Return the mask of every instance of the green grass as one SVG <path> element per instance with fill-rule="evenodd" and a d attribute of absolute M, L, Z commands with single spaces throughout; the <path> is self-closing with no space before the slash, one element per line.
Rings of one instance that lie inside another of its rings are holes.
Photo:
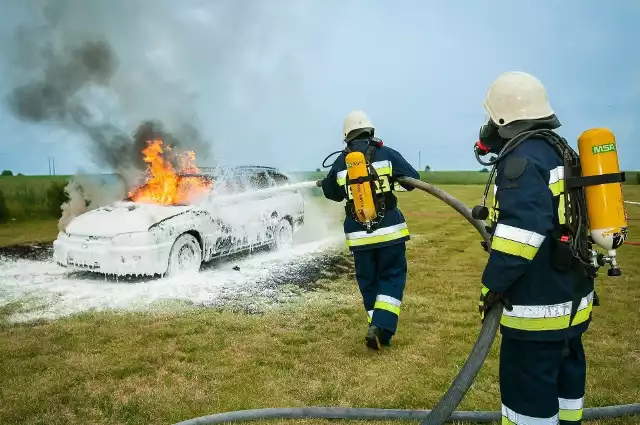
<path fill-rule="evenodd" d="M 420 179 L 426 182 L 438 185 L 469 185 L 486 184 L 489 177 L 489 172 L 471 171 L 420 171 Z M 308 180 L 322 178 L 327 175 L 328 169 L 318 172 L 301 172 L 291 173 L 291 175 L 300 180 Z M 640 183 L 637 179 L 640 172 L 626 172 L 626 184 L 636 185 Z"/>
<path fill-rule="evenodd" d="M 434 405 L 462 365 L 480 329 L 477 307 L 481 270 L 487 259 L 474 230 L 446 205 L 419 192 L 399 193 L 399 201 L 414 238 L 408 243 L 408 278 L 398 334 L 393 347 L 379 354 L 368 352 L 362 343 L 367 324 L 354 276 L 348 273 L 337 281 L 325 281 L 318 291 L 307 294 L 296 302 L 254 317 L 222 310 L 200 309 L 182 313 L 134 314 L 90 313 L 52 321 L 17 325 L 1 324 L 1 318 L 20 308 L 17 304 L 0 308 L 0 424 L 168 424 L 203 415 L 231 410 L 270 407 L 336 406 L 425 409 Z M 586 407 L 637 402 L 640 398 L 640 347 L 638 306 L 640 302 L 640 247 L 625 245 L 618 254 L 624 276 L 617 278 L 599 277 L 597 286 L 602 306 L 594 309 L 594 321 L 584 339 L 588 364 Z M 458 409 L 465 410 L 499 410 L 498 367 L 499 337 L 491 349 L 490 357 Z M 442 187 L 469 205 L 477 203 L 483 187 L 454 185 Z M 629 206 L 630 238 L 640 242 L 640 207 Z M 638 423 L 638 417 L 586 422 L 603 425 Z M 628 198 L 640 199 L 640 186 L 624 190 Z M 332 421 L 272 421 L 279 423 L 336 423 Z M 331 204 L 336 220 L 340 220 L 340 204 Z"/>
<path fill-rule="evenodd" d="M 18 245 L 34 243 L 50 242 L 54 240 L 58 233 L 58 220 L 51 218 L 23 220 L 21 221 L 13 220 L 1 225 L 0 226 L 0 247 L 11 245 Z"/>
<path fill-rule="evenodd" d="M 47 192 L 54 184 L 60 188 L 64 186 L 68 180 L 68 176 L 0 176 L 0 190 L 5 202 L 5 206 L 8 211 L 8 215 L 7 219 L 39 219 L 47 217 L 51 217 L 57 214 L 57 218 L 61 216 L 61 211 L 56 211 L 56 207 L 51 205 L 52 199 Z"/>
<path fill-rule="evenodd" d="M 61 213 L 59 208 L 61 191 L 71 176 L 0 176 L 0 223 L 3 223 L 3 215 L 6 216 L 4 221 L 15 219 L 21 220 L 28 219 L 59 218 Z M 475 171 L 432 171 L 426 172 L 420 171 L 421 180 L 438 185 L 462 185 L 485 184 L 490 173 Z M 296 172 L 290 173 L 295 179 L 306 180 L 323 178 L 329 169 L 318 172 Z M 627 172 L 627 184 L 638 184 L 637 178 L 638 172 Z M 53 193 L 48 193 L 53 183 L 57 186 Z M 6 213 L 3 214 L 2 198 L 4 198 Z M 322 193 L 318 190 L 314 190 L 316 196 Z"/>

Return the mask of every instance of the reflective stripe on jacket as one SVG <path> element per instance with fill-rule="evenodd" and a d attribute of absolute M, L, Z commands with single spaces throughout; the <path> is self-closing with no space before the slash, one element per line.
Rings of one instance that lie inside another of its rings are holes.
<path fill-rule="evenodd" d="M 492 249 L 482 277 L 483 286 L 497 292 L 504 292 L 513 306 L 513 311 L 504 310 L 501 322 L 501 331 L 504 336 L 534 340 L 560 340 L 567 336 L 574 286 L 580 279 L 576 272 L 555 270 L 552 266 L 554 246 L 554 229 L 565 221 L 564 186 L 564 170 L 562 160 L 548 143 L 542 140 L 531 139 L 524 142 L 498 165 L 488 224 L 493 228 Z M 591 278 L 588 282 L 581 282 L 583 287 L 579 294 L 581 300 L 570 331 L 573 337 L 587 330 L 590 321 L 594 295 L 594 283 Z M 521 162 L 526 158 L 526 166 L 521 171 L 511 163 L 509 173 L 504 172 L 510 157 Z"/>

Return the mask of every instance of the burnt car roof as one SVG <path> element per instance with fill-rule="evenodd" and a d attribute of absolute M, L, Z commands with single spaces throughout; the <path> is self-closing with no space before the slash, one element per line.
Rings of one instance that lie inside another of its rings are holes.
<path fill-rule="evenodd" d="M 183 178 L 194 177 L 202 178 L 213 181 L 219 180 L 242 186 L 248 185 L 257 188 L 265 188 L 290 182 L 290 177 L 285 174 L 274 167 L 258 166 L 233 166 L 231 167 L 201 167 L 199 173 L 179 173 L 178 175 Z"/>
<path fill-rule="evenodd" d="M 235 176 L 242 177 L 249 177 L 263 174 L 264 173 L 273 176 L 281 177 L 288 180 L 288 176 L 275 167 L 245 165 L 247 166 L 219 167 L 199 167 L 201 173 L 188 174 L 190 173 L 179 173 L 180 176 L 196 176 L 215 179 L 222 177 L 231 177 Z"/>
<path fill-rule="evenodd" d="M 244 166 L 220 167 L 199 167 L 200 171 L 205 174 L 212 174 L 214 175 L 223 173 L 246 172 L 263 172 L 268 171 L 279 174 L 283 174 L 280 170 L 274 167 L 262 166 L 242 165 Z"/>

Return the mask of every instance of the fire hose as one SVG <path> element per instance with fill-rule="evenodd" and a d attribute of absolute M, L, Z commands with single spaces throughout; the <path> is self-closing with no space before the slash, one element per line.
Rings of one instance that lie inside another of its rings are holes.
<path fill-rule="evenodd" d="M 208 415 L 179 422 L 173 425 L 206 425 L 227 422 L 280 419 L 311 419 L 390 420 L 420 420 L 420 425 L 440 425 L 447 422 L 487 423 L 500 420 L 502 412 L 482 411 L 454 411 L 472 384 L 487 356 L 497 332 L 502 314 L 502 306 L 498 303 L 486 314 L 479 334 L 466 361 L 448 389 L 432 410 L 319 407 L 285 408 L 271 408 L 234 411 Z M 434 196 L 453 208 L 472 224 L 480 234 L 490 250 L 490 238 L 483 221 L 473 219 L 469 208 L 445 191 L 423 181 L 403 176 L 400 181 Z M 592 419 L 609 418 L 640 414 L 640 403 L 587 408 L 583 412 L 583 419 L 588 420 Z"/>

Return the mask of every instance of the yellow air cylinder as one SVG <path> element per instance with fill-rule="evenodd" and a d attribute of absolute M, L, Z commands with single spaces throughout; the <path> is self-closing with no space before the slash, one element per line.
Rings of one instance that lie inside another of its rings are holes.
<path fill-rule="evenodd" d="M 627 233 L 627 222 L 622 189 L 622 183 L 609 183 L 584 187 L 591 237 L 597 245 L 610 252 L 620 247 L 623 243 Z M 578 139 L 578 146 L 583 178 L 593 176 L 620 172 L 615 137 L 609 129 L 603 128 L 595 128 L 584 131 Z"/>
<path fill-rule="evenodd" d="M 361 183 L 354 183 L 350 184 L 350 190 L 353 199 L 356 215 L 361 223 L 371 222 L 376 216 L 376 211 L 370 182 L 366 181 Z M 354 151 L 349 153 L 345 158 L 348 177 L 350 179 L 355 179 L 368 176 L 368 170 L 363 152 Z"/>

